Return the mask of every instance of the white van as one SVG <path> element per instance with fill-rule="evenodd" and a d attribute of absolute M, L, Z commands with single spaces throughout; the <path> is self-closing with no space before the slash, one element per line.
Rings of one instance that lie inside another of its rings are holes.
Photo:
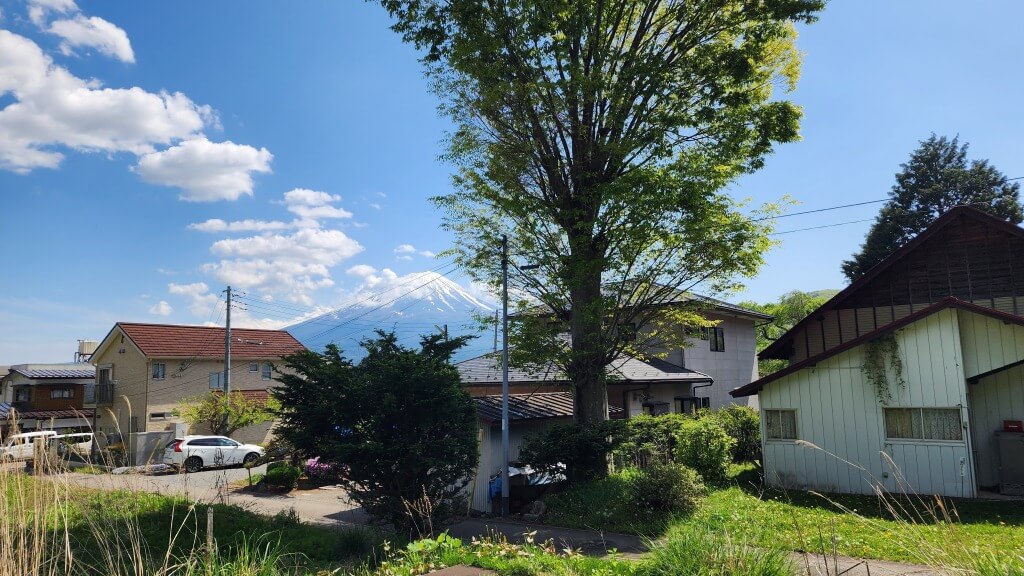
<path fill-rule="evenodd" d="M 0 460 L 6 461 L 17 460 L 28 460 L 33 458 L 34 447 L 34 443 L 37 438 L 43 438 L 45 442 L 58 435 L 55 431 L 50 430 L 15 434 L 7 438 L 7 439 L 0 448 Z"/>
<path fill-rule="evenodd" d="M 88 457 L 91 453 L 93 445 L 93 433 L 84 432 L 59 435 L 47 438 L 47 443 L 55 443 L 57 448 L 57 453 L 62 456 L 76 455 L 80 457 Z"/>

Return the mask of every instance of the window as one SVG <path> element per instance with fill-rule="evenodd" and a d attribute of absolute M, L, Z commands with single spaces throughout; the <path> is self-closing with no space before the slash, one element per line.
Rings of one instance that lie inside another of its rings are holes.
<path fill-rule="evenodd" d="M 84 403 L 95 403 L 95 383 L 89 383 L 84 386 Z"/>
<path fill-rule="evenodd" d="M 111 384 L 111 368 L 100 368 L 97 373 L 97 383 L 101 385 L 107 385 Z"/>
<path fill-rule="evenodd" d="M 154 412 L 149 415 L 150 420 L 166 420 L 171 418 L 174 416 L 173 412 Z"/>
<path fill-rule="evenodd" d="M 710 351 L 717 352 L 724 352 L 725 350 L 724 328 L 718 326 L 708 328 L 708 339 L 710 343 Z"/>
<path fill-rule="evenodd" d="M 188 441 L 187 446 L 192 447 L 214 447 L 219 446 L 219 442 L 217 438 L 201 438 Z"/>
<path fill-rule="evenodd" d="M 209 372 L 209 389 L 223 389 L 223 372 Z"/>
<path fill-rule="evenodd" d="M 15 402 L 29 402 L 31 394 L 29 388 L 19 388 L 15 390 Z"/>
<path fill-rule="evenodd" d="M 796 410 L 791 409 L 769 410 L 764 410 L 765 422 L 766 438 L 770 440 L 797 440 Z"/>
<path fill-rule="evenodd" d="M 260 367 L 258 362 L 250 362 L 249 365 L 248 371 L 251 373 L 255 373 L 260 371 Z"/>
<path fill-rule="evenodd" d="M 963 428 L 959 408 L 884 408 L 886 436 L 889 439 L 943 441 L 963 441 Z"/>
<path fill-rule="evenodd" d="M 675 398 L 675 412 L 681 414 L 694 414 L 698 409 L 705 408 L 710 408 L 710 398 L 704 397 L 684 397 L 680 396 Z"/>
<path fill-rule="evenodd" d="M 152 380 L 161 380 L 165 379 L 166 371 L 166 363 L 152 363 Z"/>
<path fill-rule="evenodd" d="M 262 380 L 271 380 L 272 372 L 271 362 L 264 362 L 262 365 Z"/>
<path fill-rule="evenodd" d="M 50 390 L 50 399 L 67 399 L 74 398 L 74 388 L 54 388 Z"/>
<path fill-rule="evenodd" d="M 219 446 L 224 447 L 231 447 L 231 448 L 239 446 L 237 442 L 226 438 L 219 438 L 215 440 Z"/>

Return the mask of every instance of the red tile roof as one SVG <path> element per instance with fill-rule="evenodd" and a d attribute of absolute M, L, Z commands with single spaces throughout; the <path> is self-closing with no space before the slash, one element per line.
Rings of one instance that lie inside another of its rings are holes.
<path fill-rule="evenodd" d="M 247 389 L 245 390 L 232 390 L 230 394 L 237 395 L 242 395 L 247 400 L 253 402 L 258 402 L 264 404 L 270 399 L 270 391 L 266 389 Z M 213 393 L 223 393 L 220 391 L 216 391 Z"/>
<path fill-rule="evenodd" d="M 120 322 L 116 326 L 124 332 L 146 357 L 222 358 L 224 354 L 225 329 L 220 327 L 211 327 Z M 232 356 L 238 358 L 277 358 L 303 350 L 306 348 L 286 331 L 237 328 L 232 328 Z"/>

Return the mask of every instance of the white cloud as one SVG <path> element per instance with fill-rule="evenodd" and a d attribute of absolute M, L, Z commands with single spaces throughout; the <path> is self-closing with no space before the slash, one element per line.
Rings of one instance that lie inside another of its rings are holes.
<path fill-rule="evenodd" d="M 352 217 L 352 213 L 344 209 L 331 205 L 341 200 L 340 195 L 334 195 L 319 191 L 297 188 L 285 193 L 284 202 L 288 210 L 305 220 L 332 219 L 346 219 Z"/>
<path fill-rule="evenodd" d="M 211 247 L 211 252 L 222 259 L 217 262 L 205 264 L 202 269 L 223 282 L 263 293 L 282 293 L 291 301 L 308 305 L 312 303 L 311 292 L 334 285 L 329 268 L 363 251 L 363 246 L 339 230 L 312 228 L 301 228 L 291 234 L 277 234 L 218 240 Z"/>
<path fill-rule="evenodd" d="M 403 244 L 396 247 L 393 252 L 397 254 L 411 254 L 416 252 L 416 248 L 410 244 Z"/>
<path fill-rule="evenodd" d="M 373 203 L 369 203 L 369 206 L 377 210 L 381 210 L 382 208 L 381 204 L 374 202 Z"/>
<path fill-rule="evenodd" d="M 209 292 L 209 288 L 207 284 L 203 282 L 197 282 L 189 284 L 180 284 L 172 283 L 168 284 L 168 292 L 171 294 L 185 297 L 190 300 L 189 309 L 192 314 L 199 317 L 210 316 L 217 306 L 219 300 L 218 296 Z"/>
<path fill-rule="evenodd" d="M 409 261 L 413 260 L 413 257 L 409 255 L 398 255 L 400 256 L 396 256 L 396 260 L 403 261 Z"/>
<path fill-rule="evenodd" d="M 173 310 L 173 309 L 166 301 L 162 300 L 156 304 L 148 309 L 148 311 L 150 314 L 162 316 L 169 316 Z"/>
<path fill-rule="evenodd" d="M 346 274 L 354 276 L 366 278 L 376 274 L 377 270 L 371 266 L 363 264 L 359 264 L 351 267 L 346 270 Z"/>
<path fill-rule="evenodd" d="M 50 24 L 48 31 L 62 38 L 61 49 L 64 54 L 68 55 L 73 54 L 74 48 L 93 48 L 106 55 L 128 63 L 134 63 L 135 59 L 133 50 L 126 32 L 117 26 L 99 17 L 86 17 L 80 14 L 72 18 L 57 20 Z"/>
<path fill-rule="evenodd" d="M 429 250 L 421 250 L 423 251 L 419 251 L 419 254 L 424 257 L 429 258 L 433 258 L 437 255 L 435 253 Z"/>
<path fill-rule="evenodd" d="M 221 219 L 209 219 L 203 222 L 189 224 L 188 228 L 194 230 L 205 232 L 260 232 L 285 230 L 294 227 L 295 224 L 278 221 L 265 221 L 249 219 L 229 222 Z"/>
<path fill-rule="evenodd" d="M 203 202 L 222 200 L 235 200 L 244 195 L 252 195 L 253 183 L 252 172 L 270 172 L 269 164 L 274 156 L 265 148 L 257 149 L 251 146 L 236 144 L 230 141 L 212 142 L 201 136 L 183 142 L 164 151 L 150 153 L 141 157 L 136 168 L 144 180 L 157 184 L 179 187 L 184 191 L 180 199 Z"/>
<path fill-rule="evenodd" d="M 28 13 L 31 21 L 35 24 L 40 27 L 44 25 L 46 16 L 51 12 L 63 14 L 78 12 L 79 10 L 74 0 L 29 0 Z"/>
<path fill-rule="evenodd" d="M 180 140 L 196 137 L 216 117 L 211 107 L 197 105 L 182 93 L 153 93 L 137 88 L 104 88 L 95 80 L 86 81 L 55 64 L 33 41 L 6 30 L 0 30 L 0 95 L 11 93 L 17 101 L 0 110 L 0 168 L 25 173 L 37 168 L 57 168 L 64 155 L 53 147 L 63 146 L 77 151 L 110 153 L 125 152 L 140 155 L 152 153 L 158 145 L 170 145 Z"/>

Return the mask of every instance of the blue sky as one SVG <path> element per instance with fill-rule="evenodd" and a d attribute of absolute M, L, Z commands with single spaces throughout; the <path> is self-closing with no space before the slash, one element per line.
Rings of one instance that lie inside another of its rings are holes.
<path fill-rule="evenodd" d="M 284 322 L 287 313 L 334 307 L 356 295 L 402 284 L 406 275 L 442 265 L 430 256 L 451 243 L 428 197 L 448 190 L 450 167 L 439 161 L 447 122 L 439 116 L 414 51 L 388 29 L 389 19 L 377 4 L 358 2 L 93 2 L 0 0 L 0 250 L 5 264 L 0 299 L 0 363 L 68 361 L 78 338 L 100 338 L 118 320 L 195 323 L 218 320 L 216 296 L 228 282 L 275 303 L 278 316 L 243 314 L 241 320 L 259 326 Z M 738 181 L 729 192 L 761 203 L 792 195 L 802 210 L 884 198 L 908 153 L 933 131 L 971 142 L 971 156 L 988 158 L 1010 177 L 1023 176 L 1020 56 L 1024 47 L 1018 28 L 1024 6 L 1014 2 L 963 3 L 926 1 L 877 2 L 833 1 L 817 24 L 800 29 L 805 71 L 792 98 L 805 108 L 801 142 L 780 147 L 761 172 Z M 790 290 L 843 286 L 839 263 L 858 247 L 869 224 L 863 223 L 785 235 L 747 291 L 728 298 L 768 300 Z M 781 231 L 874 217 L 876 205 L 779 220 Z"/>

